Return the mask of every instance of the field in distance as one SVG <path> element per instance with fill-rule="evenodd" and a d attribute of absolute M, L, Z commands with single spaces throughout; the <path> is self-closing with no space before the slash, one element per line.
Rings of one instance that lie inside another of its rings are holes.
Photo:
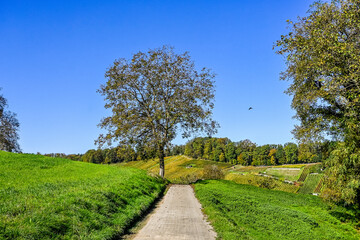
<path fill-rule="evenodd" d="M 246 184 L 288 192 L 295 193 L 299 192 L 309 194 L 313 193 L 316 189 L 321 191 L 321 179 L 323 175 L 321 169 L 321 164 L 298 164 L 274 166 L 245 166 L 237 165 L 235 166 L 229 163 L 197 159 L 193 159 L 183 155 L 173 156 L 165 158 L 165 177 L 173 183 L 192 183 L 202 178 L 205 166 L 215 165 L 224 172 L 225 178 L 226 180 L 230 180 L 242 184 Z M 119 164 L 121 166 L 125 166 L 138 168 L 146 170 L 155 175 L 159 173 L 159 163 L 157 159 L 152 160 L 142 161 L 132 161 Z M 318 174 L 315 179 L 311 174 Z"/>
<path fill-rule="evenodd" d="M 0 151 L 0 239 L 111 239 L 122 234 L 124 230 L 131 222 L 145 211 L 165 188 L 165 182 L 158 178 L 150 177 L 145 171 L 134 169 L 77 162 L 65 159 L 45 157 L 39 155 L 17 154 Z"/>
<path fill-rule="evenodd" d="M 232 165 L 228 163 L 217 162 L 206 160 L 195 160 L 183 155 L 177 156 L 165 157 L 165 178 L 174 183 L 189 183 L 194 182 L 198 179 L 202 177 L 204 167 L 208 165 L 217 165 L 219 168 L 224 170 L 229 169 Z M 132 161 L 125 163 L 118 164 L 121 166 L 125 166 L 143 169 L 146 170 L 155 175 L 159 173 L 159 162 L 156 158 L 151 160 L 143 161 Z"/>

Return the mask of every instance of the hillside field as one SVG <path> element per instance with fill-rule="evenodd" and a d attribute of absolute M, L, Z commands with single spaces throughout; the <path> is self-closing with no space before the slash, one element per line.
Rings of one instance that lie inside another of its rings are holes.
<path fill-rule="evenodd" d="M 148 176 L 145 171 L 135 169 L 112 166 L 99 165 L 73 161 L 65 159 L 44 157 L 39 155 L 17 154 L 0 151 L 0 239 L 111 239 L 122 234 L 127 226 L 147 209 L 165 188 L 165 182 L 161 179 Z"/>
<path fill-rule="evenodd" d="M 194 185 L 195 192 L 216 232 L 219 238 L 224 240 L 243 239 L 272 239 L 276 240 L 281 239 L 360 239 L 360 236 L 354 228 L 357 220 L 354 212 L 341 207 L 331 207 L 322 202 L 320 198 L 311 195 L 295 194 L 279 191 L 264 189 L 248 185 L 237 184 L 233 182 L 224 180 L 208 180 L 199 182 Z M 350 222 L 340 222 L 345 219 Z"/>
<path fill-rule="evenodd" d="M 272 166 L 248 166 L 234 165 L 224 162 L 218 162 L 207 160 L 193 159 L 183 155 L 173 156 L 165 158 L 165 176 L 170 182 L 175 183 L 186 184 L 195 182 L 203 177 L 203 170 L 206 165 L 216 165 L 224 172 L 226 180 L 230 180 L 240 184 L 245 184 L 293 193 L 300 193 L 311 194 L 315 189 L 321 179 L 322 174 L 319 174 L 318 178 L 313 179 L 313 181 L 305 181 L 310 172 L 319 172 L 321 164 L 299 164 Z M 155 176 L 159 171 L 159 163 L 157 159 L 153 160 L 141 161 L 132 161 L 119 164 L 120 166 L 124 166 L 138 168 L 146 170 Z M 300 181 L 300 183 L 295 185 L 284 181 Z"/>
<path fill-rule="evenodd" d="M 195 160 L 190 158 L 186 156 L 180 155 L 182 156 L 173 156 L 165 158 L 165 178 L 174 183 L 190 183 L 197 180 L 197 179 L 202 177 L 203 169 L 206 165 L 217 165 L 221 169 L 225 170 L 231 167 L 232 165 L 228 163 L 224 163 L 205 160 Z M 155 175 L 159 173 L 159 161 L 156 159 L 152 160 L 144 161 L 133 161 L 125 163 L 120 164 L 120 166 L 125 166 L 143 169 L 146 170 Z"/>

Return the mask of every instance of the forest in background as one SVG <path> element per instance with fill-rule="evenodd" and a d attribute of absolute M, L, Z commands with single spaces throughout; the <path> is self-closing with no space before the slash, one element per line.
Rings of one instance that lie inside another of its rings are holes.
<path fill-rule="evenodd" d="M 198 137 L 189 141 L 184 145 L 174 145 L 167 148 L 165 152 L 166 156 L 184 155 L 196 159 L 202 159 L 220 162 L 224 162 L 234 164 L 238 164 L 246 166 L 251 165 L 255 166 L 264 165 L 294 164 L 299 163 L 308 163 L 321 162 L 329 157 L 330 152 L 335 148 L 336 142 L 330 141 L 326 141 L 319 143 L 296 144 L 291 142 L 283 144 L 271 144 L 259 145 L 247 139 L 242 141 L 234 142 L 227 138 Z M 148 147 L 140 146 L 136 148 L 129 146 L 117 146 L 117 147 L 105 149 L 90 149 L 84 154 L 71 154 L 67 155 L 63 153 L 56 153 L 44 154 L 45 156 L 66 158 L 77 161 L 101 164 L 105 164 L 152 159 L 156 158 L 156 149 Z"/>

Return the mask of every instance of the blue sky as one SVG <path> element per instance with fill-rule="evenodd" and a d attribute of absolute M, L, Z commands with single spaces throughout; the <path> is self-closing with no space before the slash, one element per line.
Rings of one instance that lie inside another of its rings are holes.
<path fill-rule="evenodd" d="M 101 119 L 107 115 L 102 97 L 96 91 L 105 80 L 104 73 L 114 60 L 121 57 L 130 58 L 134 53 L 167 45 L 174 46 L 177 52 L 189 51 L 198 68 L 205 67 L 211 68 L 216 74 L 216 100 L 213 118 L 220 123 L 221 127 L 218 132 L 217 137 L 227 137 L 234 141 L 249 139 L 259 144 L 274 143 L 284 143 L 293 141 L 291 131 L 295 122 L 292 118 L 294 113 L 290 106 L 291 98 L 283 93 L 289 83 L 279 80 L 279 73 L 285 69 L 284 59 L 272 50 L 273 43 L 288 31 L 286 21 L 305 15 L 312 1 L 306 0 L 290 1 L 286 0 L 268 1 L 264 0 L 222 1 L 90 1 L 14 1 L 0 1 L 0 80 L 1 94 L 8 99 L 10 111 L 16 112 L 21 125 L 20 144 L 23 152 L 46 153 L 54 152 L 75 153 L 82 153 L 94 147 L 94 141 L 101 131 L 97 126 Z M 179 137 L 172 142 L 176 144 L 186 143 L 186 139 Z M 247 111 L 250 106 L 254 109 Z"/>

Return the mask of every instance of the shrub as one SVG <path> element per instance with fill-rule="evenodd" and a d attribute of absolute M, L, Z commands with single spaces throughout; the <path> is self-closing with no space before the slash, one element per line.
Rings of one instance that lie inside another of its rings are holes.
<path fill-rule="evenodd" d="M 208 165 L 204 167 L 203 174 L 203 178 L 206 179 L 222 179 L 224 178 L 224 174 L 220 168 L 216 165 Z"/>
<path fill-rule="evenodd" d="M 266 178 L 260 178 L 257 182 L 258 186 L 262 188 L 273 189 L 276 187 L 277 187 L 276 181 L 273 179 L 269 177 L 264 177 Z"/>

